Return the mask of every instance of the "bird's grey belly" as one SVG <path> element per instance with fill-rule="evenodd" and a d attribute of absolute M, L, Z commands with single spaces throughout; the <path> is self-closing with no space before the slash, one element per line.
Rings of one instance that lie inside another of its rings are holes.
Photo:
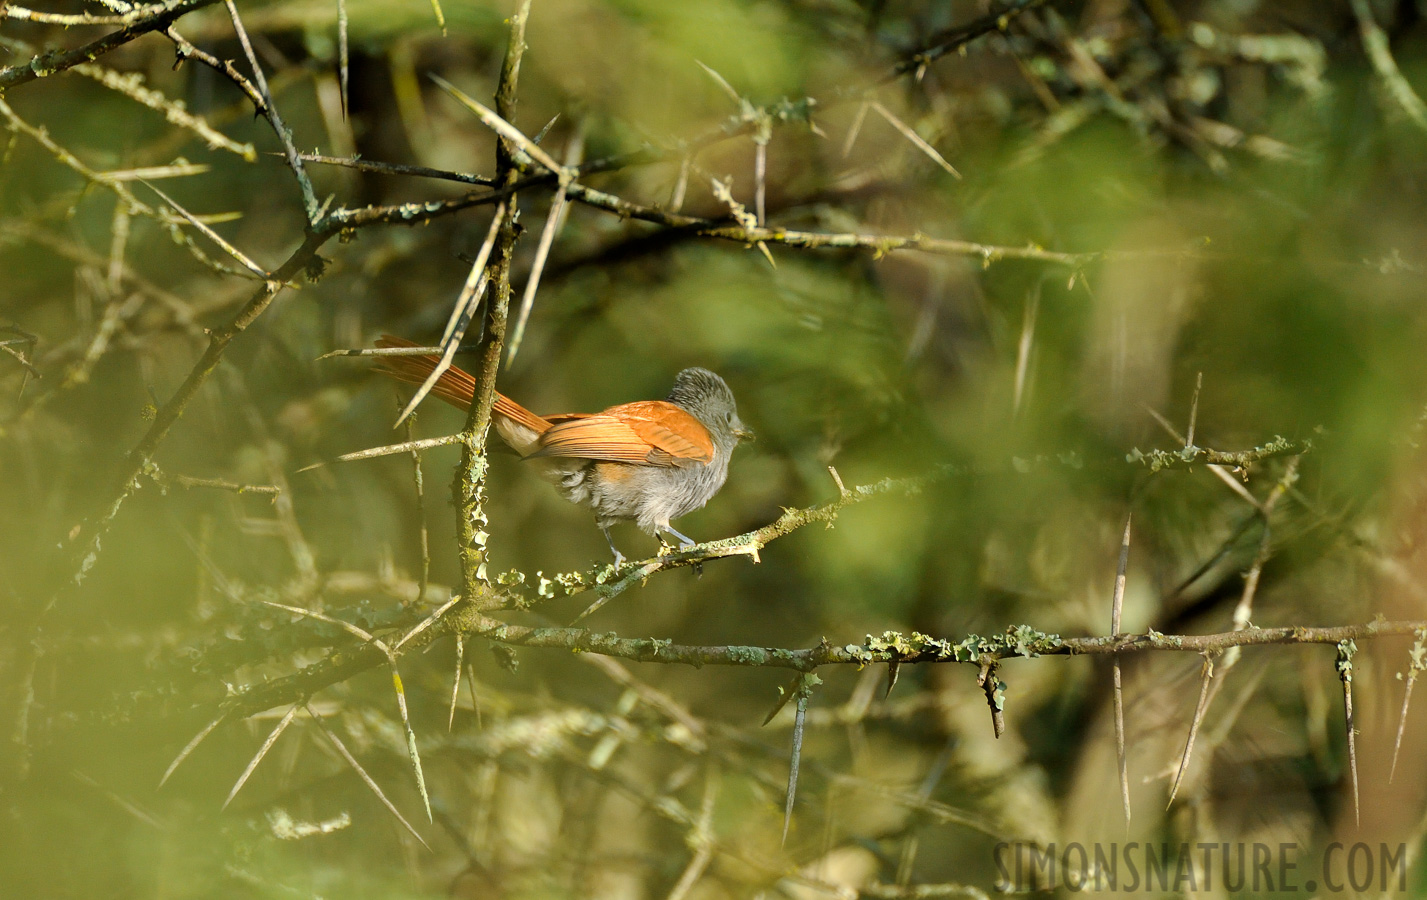
<path fill-rule="evenodd" d="M 573 473 L 557 486 L 568 500 L 591 507 L 603 527 L 619 521 L 633 521 L 646 533 L 653 534 L 669 525 L 670 521 L 702 507 L 721 486 L 727 468 L 720 471 L 712 466 L 681 468 L 627 465 L 616 462 L 584 468 L 576 477 Z"/>

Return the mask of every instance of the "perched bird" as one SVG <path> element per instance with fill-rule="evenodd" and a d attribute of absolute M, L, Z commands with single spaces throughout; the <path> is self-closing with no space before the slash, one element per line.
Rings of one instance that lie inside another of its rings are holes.
<path fill-rule="evenodd" d="M 526 460 L 537 461 L 540 471 L 568 501 L 591 508 L 619 566 L 625 561 L 610 535 L 609 526 L 628 520 L 650 535 L 669 534 L 685 549 L 695 542 L 672 527 L 670 521 L 704 506 L 725 483 L 732 452 L 740 441 L 754 438 L 739 417 L 731 390 L 721 377 L 701 367 L 680 371 L 666 399 L 621 404 L 593 414 L 536 415 L 498 392 L 495 396 L 492 423 L 503 440 Z M 382 357 L 379 371 L 403 381 L 421 385 L 438 364 L 436 355 Z M 454 366 L 443 373 L 431 391 L 463 411 L 470 408 L 477 384 L 471 375 Z M 377 342 L 377 347 L 412 347 L 413 342 L 387 335 Z"/>

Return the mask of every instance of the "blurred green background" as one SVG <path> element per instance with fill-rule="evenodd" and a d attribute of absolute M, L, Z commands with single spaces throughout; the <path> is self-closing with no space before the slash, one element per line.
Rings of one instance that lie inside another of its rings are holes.
<path fill-rule="evenodd" d="M 1425 618 L 1423 422 L 1427 368 L 1427 124 L 1409 91 L 1427 92 L 1427 4 L 1213 0 L 1047 2 L 909 75 L 882 80 L 891 67 L 997 7 L 977 2 L 535 0 L 514 123 L 560 157 L 577 142 L 588 161 L 651 146 L 667 157 L 584 179 L 631 202 L 667 208 L 680 176 L 680 146 L 728 125 L 730 133 L 691 155 L 684 213 L 721 218 L 712 178 L 753 209 L 756 149 L 713 68 L 752 109 L 813 97 L 812 121 L 776 124 L 766 151 L 769 224 L 811 232 L 926 236 L 1090 255 L 1078 264 L 910 251 L 755 249 L 574 205 L 554 245 L 521 351 L 498 387 L 537 412 L 588 410 L 665 393 L 679 368 L 701 364 L 726 376 L 759 442 L 739 450 L 722 493 L 676 526 L 700 541 L 733 536 L 838 495 L 828 465 L 850 486 L 952 464 L 979 473 L 868 501 L 768 545 L 758 566 L 738 557 L 662 574 L 596 613 L 593 629 L 700 645 L 839 646 L 890 630 L 952 638 L 1024 624 L 1060 635 L 1106 634 L 1121 531 L 1134 510 L 1124 630 L 1229 631 L 1254 557 L 1267 547 L 1251 618 L 1260 627 Z M 583 654 L 521 649 L 515 669 L 479 639 L 465 648 L 475 672 L 445 730 L 456 650 L 449 639 L 401 662 L 437 821 L 425 822 L 387 674 L 375 669 L 317 694 L 314 708 L 431 846 L 424 849 L 387 812 L 305 713 L 297 717 L 226 810 L 219 806 L 284 709 L 217 728 L 159 791 L 160 775 L 231 691 L 317 662 L 348 636 L 258 604 L 268 598 L 370 626 L 433 605 L 460 581 L 449 487 L 456 449 L 426 451 L 423 514 L 408 455 L 299 469 L 405 437 L 390 427 L 407 394 L 361 360 L 316 358 L 390 333 L 436 341 L 491 219 L 488 206 L 407 226 L 366 227 L 324 247 L 325 276 L 287 291 L 227 352 L 112 525 L 89 579 L 37 622 L 35 613 L 73 571 L 59 544 L 101 502 L 128 452 L 254 283 L 214 271 L 165 227 L 65 160 L 99 173 L 194 162 L 207 170 L 158 185 L 263 266 L 276 267 L 303 239 L 301 198 L 271 130 L 230 83 L 151 34 L 100 58 L 258 153 L 248 161 L 76 70 L 10 89 L 0 153 L 0 400 L 0 675 L 5 716 L 0 786 L 0 895 L 7 897 L 732 897 L 905 896 L 919 883 L 994 892 L 996 841 L 1294 842 L 1308 860 L 1334 839 L 1408 845 L 1415 889 L 1427 794 L 1420 713 L 1410 716 L 1393 783 L 1387 781 L 1410 639 L 1372 641 L 1355 659 L 1361 824 L 1355 826 L 1339 686 L 1330 647 L 1257 647 L 1223 671 L 1175 805 L 1163 810 L 1199 692 L 1200 659 L 1148 653 L 1124 662 L 1133 826 L 1121 820 L 1106 659 L 1008 661 L 1007 733 L 996 741 L 973 667 L 908 665 L 884 701 L 885 670 L 824 669 L 813 699 L 792 833 L 779 845 L 792 713 L 758 727 L 788 681 L 784 671 L 620 664 L 641 686 Z M 444 31 L 426 0 L 349 0 L 350 88 L 343 115 L 337 3 L 239 3 L 281 112 L 303 151 L 493 175 L 493 136 L 425 76 L 435 72 L 482 101 L 496 86 L 512 5 L 444 3 Z M 493 457 L 488 504 L 493 569 L 552 574 L 607 560 L 600 531 L 511 456 Z M 1312 453 L 1219 477 L 1204 467 L 1151 475 L 1124 460 L 1131 449 L 1180 448 L 1194 406 L 1197 445 L 1239 451 L 1279 437 L 1313 441 Z M 347 208 L 461 196 L 462 184 L 312 164 L 318 197 Z M 42 47 L 76 45 L 118 27 L 49 25 L 0 17 L 0 65 L 22 65 Z M 184 38 L 247 71 L 232 24 L 220 5 L 178 20 Z M 547 188 L 523 192 L 514 284 L 519 298 L 551 198 Z M 1394 93 L 1364 50 L 1364 20 L 1376 24 L 1410 94 Z M 463 414 L 429 401 L 417 416 L 416 437 L 458 432 Z M 177 476 L 282 487 L 274 495 L 182 486 Z M 948 174 L 864 98 L 932 145 L 962 176 Z M 615 538 L 631 557 L 653 555 L 654 541 L 625 526 Z M 430 595 L 419 602 L 421 523 L 430 530 Z M 589 603 L 582 595 L 540 609 L 563 624 Z M 205 257 L 233 265 L 204 235 L 182 228 Z M 144 183 L 123 182 L 140 203 L 166 205 Z M 655 690 L 689 713 L 698 732 L 651 698 Z M 292 823 L 328 823 L 327 834 L 294 835 Z"/>

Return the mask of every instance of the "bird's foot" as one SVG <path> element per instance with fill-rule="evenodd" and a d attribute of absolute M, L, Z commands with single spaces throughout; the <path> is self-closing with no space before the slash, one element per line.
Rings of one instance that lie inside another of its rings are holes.
<path fill-rule="evenodd" d="M 626 560 L 623 554 L 618 550 L 606 525 L 600 525 L 601 530 L 606 538 L 609 546 L 614 556 L 614 569 L 617 570 L 623 566 Z"/>
<path fill-rule="evenodd" d="M 684 551 L 688 550 L 695 546 L 696 542 L 692 539 L 668 526 L 663 526 L 666 533 L 679 540 L 679 550 Z"/>

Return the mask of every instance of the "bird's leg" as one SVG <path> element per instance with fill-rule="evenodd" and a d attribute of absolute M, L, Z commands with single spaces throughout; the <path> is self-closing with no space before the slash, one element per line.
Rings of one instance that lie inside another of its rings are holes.
<path fill-rule="evenodd" d="M 625 563 L 625 558 L 615 545 L 607 526 L 600 525 L 601 530 L 606 538 L 615 559 L 614 566 L 617 570 Z"/>
<path fill-rule="evenodd" d="M 680 550 L 686 550 L 695 545 L 695 541 L 679 532 L 667 524 L 662 526 L 664 531 L 680 540 Z"/>

